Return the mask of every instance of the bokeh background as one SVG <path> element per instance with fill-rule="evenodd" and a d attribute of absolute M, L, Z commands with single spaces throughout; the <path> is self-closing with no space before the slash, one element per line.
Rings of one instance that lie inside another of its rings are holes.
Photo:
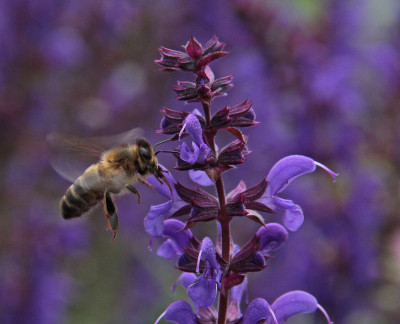
<path fill-rule="evenodd" d="M 143 220 L 150 205 L 162 202 L 163 198 L 143 186 L 139 186 L 144 203 L 137 205 L 136 197 L 128 195 L 117 200 L 120 217 L 120 229 L 118 239 L 111 244 L 111 234 L 103 231 L 106 224 L 101 208 L 80 219 L 66 221 L 61 218 L 58 203 L 69 184 L 54 172 L 48 163 L 49 151 L 45 138 L 48 133 L 56 131 L 82 136 L 113 134 L 139 126 L 145 129 L 146 137 L 153 143 L 166 138 L 158 134 L 162 106 L 189 111 L 200 107 L 177 102 L 172 87 L 177 80 L 192 80 L 189 74 L 160 72 L 153 60 L 159 58 L 158 47 L 162 45 L 177 49 L 193 35 L 203 43 L 216 34 L 232 53 L 212 64 L 217 77 L 233 74 L 235 86 L 226 98 L 216 99 L 214 109 L 236 104 L 247 98 L 252 101 L 260 124 L 247 131 L 251 152 L 246 163 L 225 177 L 227 190 L 232 190 L 241 178 L 250 186 L 259 182 L 277 160 L 289 154 L 305 154 L 341 173 L 335 185 L 322 170 L 296 180 L 283 194 L 302 206 L 306 217 L 304 224 L 275 255 L 267 269 L 249 277 L 249 298 L 262 297 L 271 302 L 278 296 L 290 290 L 302 289 L 314 294 L 336 323 L 400 323 L 400 220 L 399 216 L 400 114 L 400 3 L 396 0 L 215 0 L 192 1 L 68 0 L 6 0 L 0 2 L 0 165 L 0 322 L 5 324 L 102 323 L 152 323 L 171 301 L 188 298 L 181 287 L 172 296 L 171 287 L 179 274 L 172 262 L 167 262 L 146 248 L 150 237 L 143 231 Z M 235 242 L 244 244 L 258 226 L 244 219 L 235 219 L 232 225 Z M 297 316 L 290 323 L 323 323 L 322 315 Z M 198 234 L 216 235 L 214 225 L 206 224 L 193 229 Z M 164 155 L 160 161 L 170 169 L 174 166 L 173 158 Z M 175 177 L 190 185 L 186 174 L 173 172 Z M 280 221 L 279 217 L 266 215 L 267 221 Z M 230 139 L 221 137 L 219 144 Z"/>

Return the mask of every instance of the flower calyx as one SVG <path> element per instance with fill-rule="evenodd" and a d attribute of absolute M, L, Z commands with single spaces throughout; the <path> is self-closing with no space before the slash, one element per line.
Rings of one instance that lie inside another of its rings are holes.
<path fill-rule="evenodd" d="M 213 36 L 204 46 L 193 37 L 189 40 L 187 44 L 183 46 L 185 52 L 169 49 L 165 47 L 160 47 L 159 50 L 161 57 L 159 60 L 155 60 L 156 63 L 162 66 L 162 70 L 167 71 L 174 71 L 178 70 L 183 71 L 190 71 L 195 73 L 199 73 L 203 69 L 211 62 L 219 58 L 228 54 L 228 52 L 223 51 L 225 44 L 218 41 L 218 37 Z"/>

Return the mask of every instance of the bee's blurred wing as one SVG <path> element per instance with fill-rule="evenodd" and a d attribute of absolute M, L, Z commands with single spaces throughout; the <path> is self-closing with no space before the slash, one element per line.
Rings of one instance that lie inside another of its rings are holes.
<path fill-rule="evenodd" d="M 47 135 L 47 141 L 50 147 L 50 154 L 49 161 L 55 171 L 66 180 L 73 182 L 85 171 L 88 166 L 99 161 L 101 154 L 108 149 L 124 144 L 133 144 L 136 138 L 141 136 L 144 132 L 139 128 L 135 128 L 122 133 L 109 136 L 99 137 L 93 137 L 81 138 L 69 135 L 54 133 Z"/>

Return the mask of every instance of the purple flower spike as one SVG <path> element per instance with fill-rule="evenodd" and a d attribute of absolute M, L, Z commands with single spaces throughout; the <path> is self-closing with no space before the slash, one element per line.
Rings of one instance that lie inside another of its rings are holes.
<path fill-rule="evenodd" d="M 216 258 L 216 253 L 215 248 L 210 238 L 205 237 L 202 242 L 199 255 L 197 270 L 199 269 L 200 259 L 205 260 L 205 268 L 202 275 L 191 285 L 188 288 L 188 294 L 194 303 L 200 307 L 206 307 L 210 306 L 214 303 L 217 293 L 217 291 L 220 285 L 219 281 L 221 276 Z"/>
<path fill-rule="evenodd" d="M 194 142 L 192 142 L 192 149 L 185 143 L 179 146 L 180 158 L 184 161 L 190 164 L 199 163 L 204 163 L 206 160 L 211 150 L 205 143 L 202 136 L 202 129 L 199 121 L 194 114 L 190 114 L 186 117 L 182 130 L 181 128 L 180 136 L 185 129 L 187 133 L 192 135 Z"/>
<path fill-rule="evenodd" d="M 270 305 L 265 300 L 261 298 L 257 298 L 252 301 L 247 308 L 247 309 L 243 317 L 241 324 L 253 324 L 258 322 L 258 321 L 267 319 L 272 318 L 272 322 L 267 322 L 270 323 L 278 323 L 273 313 Z"/>
<path fill-rule="evenodd" d="M 291 155 L 279 160 L 271 169 L 266 179 L 268 183 L 265 193 L 262 196 L 258 201 L 259 202 L 274 209 L 284 209 L 284 216 L 283 223 L 290 231 L 295 231 L 303 224 L 304 216 L 301 207 L 295 204 L 290 200 L 282 199 L 276 195 L 281 192 L 295 179 L 300 176 L 314 171 L 318 165 L 330 174 L 334 181 L 336 181 L 336 176 L 338 175 L 324 165 L 308 157 L 299 155 Z"/>
<path fill-rule="evenodd" d="M 198 322 L 196 316 L 193 311 L 189 303 L 182 300 L 178 300 L 169 305 L 163 314 L 156 320 L 155 324 L 159 324 L 158 323 L 164 316 L 165 320 L 173 322 L 177 324 L 197 324 Z"/>
<path fill-rule="evenodd" d="M 328 324 L 332 323 L 329 317 L 325 311 L 318 303 L 315 297 L 310 294 L 303 291 L 291 291 L 281 296 L 275 300 L 271 307 L 279 323 L 283 323 L 290 317 L 297 314 L 308 313 L 314 312 L 319 308 L 323 313 L 326 318 Z M 270 320 L 266 323 L 268 324 L 275 323 Z"/>
<path fill-rule="evenodd" d="M 280 247 L 284 244 L 288 237 L 288 233 L 286 229 L 282 225 L 275 223 L 268 223 L 267 225 L 262 227 L 257 231 L 256 236 L 260 237 L 261 239 L 259 251 L 264 255 L 268 255 L 272 251 Z"/>

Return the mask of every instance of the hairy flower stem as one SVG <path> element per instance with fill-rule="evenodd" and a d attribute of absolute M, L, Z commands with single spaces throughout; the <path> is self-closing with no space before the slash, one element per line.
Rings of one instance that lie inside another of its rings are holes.
<path fill-rule="evenodd" d="M 230 219 L 226 213 L 226 202 L 224 185 L 222 177 L 222 174 L 217 177 L 216 183 L 216 187 L 218 196 L 220 211 L 221 236 L 222 244 L 222 257 L 228 264 L 230 260 L 230 243 L 231 239 L 230 235 Z M 228 305 L 228 293 L 226 290 L 225 294 L 220 293 L 218 316 L 218 324 L 225 324 L 226 316 Z M 206 128 L 210 127 L 211 123 L 210 104 L 208 103 L 203 103 L 203 108 L 205 116 L 206 122 Z M 215 154 L 217 154 L 216 150 L 215 139 L 215 134 L 210 134 L 207 139 L 208 143 Z"/>

